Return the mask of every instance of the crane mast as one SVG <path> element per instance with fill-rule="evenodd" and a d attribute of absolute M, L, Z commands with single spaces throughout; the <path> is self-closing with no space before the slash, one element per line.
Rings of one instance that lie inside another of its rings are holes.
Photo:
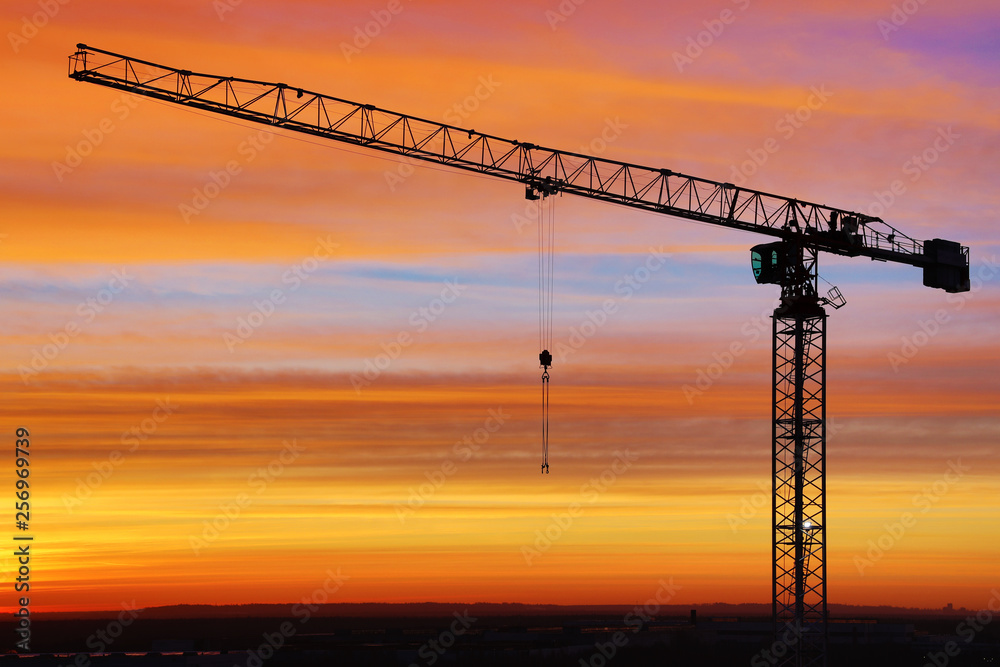
<path fill-rule="evenodd" d="M 845 302 L 836 289 L 822 297 L 817 290 L 819 252 L 905 264 L 923 269 L 923 285 L 957 293 L 969 290 L 969 250 L 958 243 L 940 239 L 920 241 L 907 236 L 878 217 L 655 168 L 512 140 L 277 83 L 191 72 L 79 44 L 69 59 L 70 78 L 190 107 L 356 146 L 522 183 L 528 200 L 564 193 L 709 224 L 767 235 L 778 240 L 752 248 L 751 264 L 756 282 L 781 286 L 781 300 L 773 315 L 772 412 L 772 578 L 774 634 L 786 647 L 779 665 L 825 665 L 827 624 L 825 476 L 826 424 L 826 304 L 838 309 Z"/>

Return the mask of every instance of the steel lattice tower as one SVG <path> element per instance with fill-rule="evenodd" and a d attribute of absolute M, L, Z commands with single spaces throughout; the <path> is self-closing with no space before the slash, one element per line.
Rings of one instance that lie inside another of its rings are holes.
<path fill-rule="evenodd" d="M 773 314 L 773 614 L 777 646 L 783 645 L 781 665 L 826 665 L 827 614 L 825 483 L 825 399 L 826 313 L 816 292 L 816 253 L 788 247 L 788 271 L 783 287 L 782 303 Z"/>

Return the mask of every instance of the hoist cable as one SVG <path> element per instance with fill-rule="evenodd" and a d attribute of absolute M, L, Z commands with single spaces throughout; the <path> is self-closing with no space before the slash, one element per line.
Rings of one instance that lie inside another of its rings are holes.
<path fill-rule="evenodd" d="M 547 297 L 548 302 L 547 325 L 548 329 L 545 349 L 551 349 L 553 332 L 553 314 L 554 272 L 554 246 L 555 224 L 555 199 L 553 196 L 549 201 L 549 259 L 548 266 L 549 280 Z"/>
<path fill-rule="evenodd" d="M 545 200 L 541 200 L 538 204 L 538 349 L 542 350 L 547 349 L 545 346 L 545 319 L 544 315 L 545 309 L 545 264 L 544 260 L 545 256 L 544 229 L 544 208 L 542 204 Z"/>
<path fill-rule="evenodd" d="M 547 195 L 543 193 L 538 205 L 539 276 L 539 343 L 542 350 L 539 356 L 540 363 L 543 367 L 542 382 L 542 455 L 541 472 L 545 474 L 549 473 L 548 458 L 549 432 L 549 369 L 552 363 L 551 349 L 553 332 L 554 248 L 555 219 L 554 200 L 549 200 Z"/>

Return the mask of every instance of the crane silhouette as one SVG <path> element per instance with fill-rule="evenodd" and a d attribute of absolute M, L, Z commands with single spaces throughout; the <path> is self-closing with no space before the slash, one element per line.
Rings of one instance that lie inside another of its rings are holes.
<path fill-rule="evenodd" d="M 528 199 L 535 200 L 562 193 L 777 238 L 751 248 L 751 267 L 757 283 L 779 285 L 782 297 L 773 314 L 772 505 L 772 612 L 776 636 L 792 628 L 797 639 L 782 658 L 781 665 L 825 665 L 827 631 L 826 482 L 826 308 L 844 306 L 845 300 L 835 287 L 822 296 L 818 288 L 819 252 L 911 265 L 923 270 L 923 285 L 951 292 L 969 291 L 969 250 L 956 242 L 938 239 L 919 242 L 876 217 L 684 174 L 512 140 L 277 83 L 191 72 L 79 44 L 69 60 L 70 78 L 273 127 L 521 183 Z M 551 356 L 546 349 L 541 356 L 544 404 Z"/>

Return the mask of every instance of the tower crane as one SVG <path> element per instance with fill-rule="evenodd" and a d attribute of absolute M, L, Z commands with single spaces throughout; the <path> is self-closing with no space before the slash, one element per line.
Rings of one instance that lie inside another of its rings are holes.
<path fill-rule="evenodd" d="M 951 292 L 969 291 L 969 249 L 956 242 L 939 239 L 920 241 L 907 236 L 878 217 L 675 172 L 516 141 L 273 82 L 197 73 L 79 44 L 69 59 L 70 78 L 273 127 L 303 133 L 359 147 L 522 183 L 528 200 L 567 194 L 772 237 L 774 241 L 751 248 L 751 267 L 757 283 L 779 285 L 782 297 L 773 314 L 772 500 L 772 613 L 776 636 L 793 629 L 796 639 L 781 663 L 800 666 L 825 664 L 827 627 L 826 434 L 826 308 L 845 304 L 836 288 L 821 296 L 818 287 L 818 259 L 820 252 L 910 265 L 922 269 L 923 285 Z M 542 356 L 546 374 L 552 358 Z"/>

